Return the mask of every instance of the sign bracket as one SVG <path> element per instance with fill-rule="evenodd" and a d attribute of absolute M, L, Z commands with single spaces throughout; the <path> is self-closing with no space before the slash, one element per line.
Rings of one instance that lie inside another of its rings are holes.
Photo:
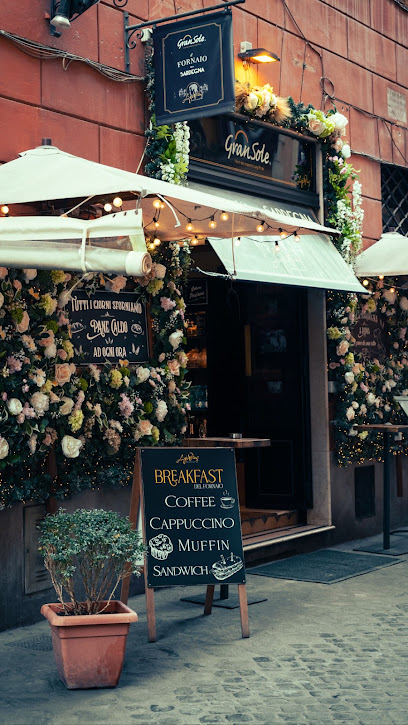
<path fill-rule="evenodd" d="M 150 27 L 154 28 L 157 24 L 175 20 L 179 20 L 184 18 L 217 10 L 228 8 L 235 5 L 244 3 L 246 0 L 228 0 L 228 1 L 217 5 L 198 9 L 182 13 L 156 19 L 133 25 L 129 25 L 129 12 L 123 12 L 124 22 L 124 41 L 125 63 L 125 71 L 130 74 L 130 61 L 129 50 L 135 49 L 137 45 L 136 41 L 131 37 L 135 35 L 138 40 L 142 40 L 143 35 L 141 31 L 145 28 Z"/>

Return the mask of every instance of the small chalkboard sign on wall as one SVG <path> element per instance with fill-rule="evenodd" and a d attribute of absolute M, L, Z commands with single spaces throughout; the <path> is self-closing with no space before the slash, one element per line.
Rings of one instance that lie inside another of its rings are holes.
<path fill-rule="evenodd" d="M 351 334 L 354 339 L 353 350 L 355 357 L 358 362 L 364 362 L 368 360 L 378 359 L 382 363 L 388 356 L 389 352 L 388 329 L 385 315 L 376 309 L 374 312 L 365 311 L 360 312 L 354 324 L 350 329 Z"/>
<path fill-rule="evenodd" d="M 98 291 L 89 297 L 85 291 L 74 291 L 69 302 L 69 313 L 71 336 L 75 351 L 74 364 L 79 365 L 94 363 L 117 362 L 124 359 L 133 364 L 147 362 L 149 358 L 149 350 L 146 311 L 145 306 L 140 300 L 137 294 L 130 292 L 117 293 L 105 291 Z"/>
<path fill-rule="evenodd" d="M 245 572 L 235 467 L 234 450 L 225 448 L 195 449 L 168 448 L 164 449 L 142 449 L 141 453 L 146 543 L 149 550 L 147 561 L 147 584 L 151 587 L 156 586 L 232 583 L 245 583 Z"/>

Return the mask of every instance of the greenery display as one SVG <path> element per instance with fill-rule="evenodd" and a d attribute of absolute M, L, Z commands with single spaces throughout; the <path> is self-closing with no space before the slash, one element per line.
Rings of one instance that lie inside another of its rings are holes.
<path fill-rule="evenodd" d="M 341 465 L 382 457 L 382 436 L 364 432 L 357 433 L 352 425 L 373 422 L 402 422 L 403 416 L 393 398 L 395 394 L 408 394 L 408 353 L 406 339 L 408 323 L 408 297 L 403 289 L 396 286 L 396 279 L 369 281 L 367 289 L 373 294 L 365 297 L 337 292 L 328 293 L 328 339 L 329 379 L 336 384 L 337 392 L 334 424 L 337 462 Z M 352 152 L 345 138 L 348 119 L 334 108 L 326 113 L 311 106 L 276 96 L 269 84 L 261 87 L 238 83 L 236 93 L 236 111 L 249 117 L 283 127 L 318 139 L 322 147 L 324 192 L 326 224 L 341 231 L 333 239 L 334 245 L 351 266 L 362 247 L 362 228 L 364 216 L 358 172 L 348 160 Z M 389 351 L 385 359 L 360 360 L 354 353 L 352 327 L 359 315 L 366 312 L 384 314 L 389 341 Z M 310 189 L 312 181 L 312 173 L 307 160 L 302 158 L 294 171 L 293 179 L 299 188 Z M 163 142 L 161 153 L 165 153 L 165 141 L 160 129 L 155 129 L 155 137 Z M 394 451 L 404 450 L 408 444 L 404 440 L 393 445 Z M 150 84 L 154 87 L 154 79 L 150 75 Z M 163 178 L 157 168 L 157 178 Z"/>
<path fill-rule="evenodd" d="M 98 487 L 104 483 L 123 486 L 131 477 L 135 443 L 145 446 L 178 443 L 185 429 L 189 387 L 185 377 L 187 358 L 182 348 L 184 337 L 184 304 L 182 293 L 190 262 L 189 248 L 175 243 L 152 250 L 154 261 L 152 272 L 144 279 L 110 278 L 99 274 L 81 283 L 75 276 L 59 271 L 16 270 L 0 269 L 0 508 L 19 500 L 44 500 L 53 494 L 61 498 L 86 488 Z M 75 366 L 72 362 L 74 350 L 70 337 L 68 311 L 58 303 L 63 304 L 63 293 L 76 283 L 90 295 L 102 288 L 118 293 L 125 288 L 133 290 L 149 304 L 153 330 L 153 357 L 148 365 L 132 366 L 125 359 L 117 364 Z M 47 463 L 51 450 L 57 459 L 57 474 L 52 480 Z"/>
<path fill-rule="evenodd" d="M 95 509 L 91 510 L 79 509 L 71 514 L 61 508 L 56 514 L 46 516 L 40 525 L 41 533 L 39 548 L 61 605 L 61 611 L 68 615 L 95 614 L 104 612 L 113 598 L 120 582 L 129 573 L 140 574 L 139 560 L 146 550 L 137 532 L 133 530 L 128 518 L 121 517 L 117 512 Z"/>

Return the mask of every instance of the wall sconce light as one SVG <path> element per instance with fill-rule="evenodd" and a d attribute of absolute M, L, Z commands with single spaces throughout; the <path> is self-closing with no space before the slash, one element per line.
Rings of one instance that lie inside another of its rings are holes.
<path fill-rule="evenodd" d="M 243 41 L 240 45 L 240 52 L 237 56 L 242 60 L 244 68 L 248 67 L 249 63 L 270 63 L 280 61 L 280 58 L 272 52 L 264 48 L 259 48 L 253 49 L 251 43 L 247 41 Z"/>
<path fill-rule="evenodd" d="M 50 31 L 52 35 L 59 37 L 63 29 L 70 27 L 70 21 L 74 20 L 91 7 L 99 2 L 99 0 L 51 0 L 50 13 Z"/>

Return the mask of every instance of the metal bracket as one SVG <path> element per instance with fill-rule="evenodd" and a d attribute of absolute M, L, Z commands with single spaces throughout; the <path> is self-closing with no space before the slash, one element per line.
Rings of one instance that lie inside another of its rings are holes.
<path fill-rule="evenodd" d="M 130 74 L 130 65 L 129 50 L 136 48 L 137 44 L 131 37 L 136 34 L 136 38 L 142 41 L 144 35 L 140 32 L 143 28 L 152 27 L 154 29 L 157 24 L 180 19 L 221 9 L 227 9 L 232 6 L 244 3 L 246 0 L 230 0 L 220 4 L 183 13 L 147 21 L 136 25 L 128 25 L 129 19 L 129 12 L 123 12 L 124 20 L 124 41 L 125 63 L 125 71 Z M 114 3 L 124 2 L 124 0 L 114 0 Z"/>

